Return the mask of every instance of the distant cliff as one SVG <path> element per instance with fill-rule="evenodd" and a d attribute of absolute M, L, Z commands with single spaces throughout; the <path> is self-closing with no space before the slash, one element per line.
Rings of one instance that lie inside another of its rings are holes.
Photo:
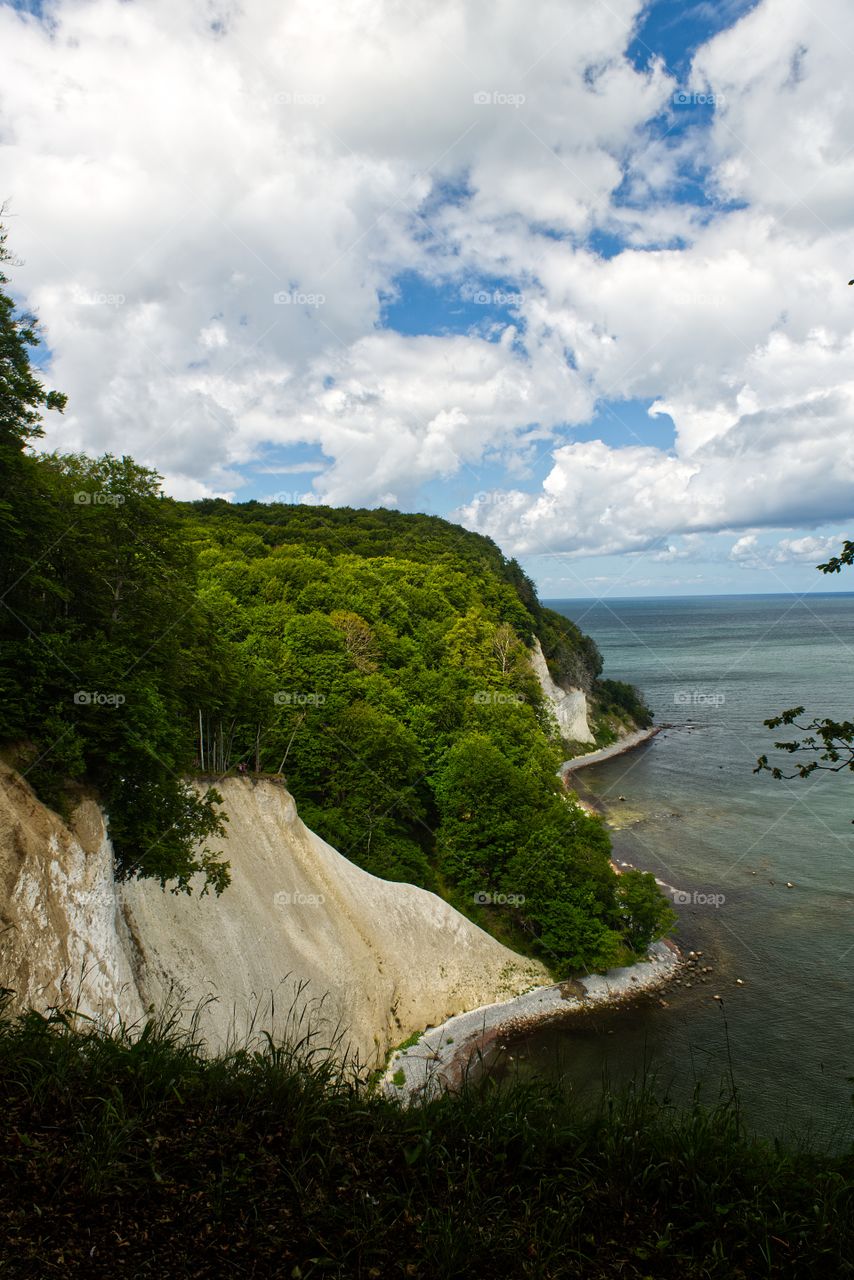
<path fill-rule="evenodd" d="M 554 716 L 562 737 L 567 741 L 593 744 L 595 739 L 588 722 L 588 702 L 585 690 L 579 687 L 567 687 L 556 684 L 550 672 L 539 639 L 535 637 L 530 656 L 531 663 L 548 705 Z"/>

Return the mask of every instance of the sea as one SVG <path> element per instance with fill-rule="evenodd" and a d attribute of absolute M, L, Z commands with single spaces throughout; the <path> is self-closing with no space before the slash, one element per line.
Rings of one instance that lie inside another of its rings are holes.
<path fill-rule="evenodd" d="M 646 745 L 575 775 L 602 810 L 611 828 L 615 859 L 654 873 L 668 888 L 679 918 L 673 937 L 683 950 L 702 953 L 699 965 L 712 971 L 622 1008 L 570 1018 L 509 1045 L 498 1071 L 550 1076 L 585 1102 L 608 1088 L 654 1079 L 658 1092 L 681 1107 L 697 1096 L 710 1103 L 736 1089 L 744 1122 L 756 1134 L 840 1148 L 854 1135 L 854 772 L 818 772 L 808 779 L 780 780 L 753 770 L 762 753 L 791 769 L 798 759 L 774 751 L 774 741 L 798 735 L 765 727 L 764 720 L 788 708 L 804 706 L 806 717 L 854 718 L 854 594 L 817 593 L 804 596 L 780 595 L 546 601 L 596 640 L 604 659 L 604 676 L 632 682 L 641 689 L 663 731 Z"/>

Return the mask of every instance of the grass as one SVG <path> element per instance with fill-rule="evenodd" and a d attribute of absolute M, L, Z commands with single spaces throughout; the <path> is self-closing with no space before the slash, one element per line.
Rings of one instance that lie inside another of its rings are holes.
<path fill-rule="evenodd" d="M 339 1067 L 303 1026 L 286 1046 L 269 1044 L 206 1058 L 192 1032 L 181 1032 L 174 1018 L 106 1035 L 73 1014 L 0 1018 L 0 1084 L 4 1121 L 0 1143 L 0 1275 L 12 1277 L 243 1277 L 430 1277 L 622 1277 L 626 1280 L 852 1275 L 854 1251 L 853 1159 L 759 1143 L 745 1136 L 735 1099 L 675 1114 L 645 1085 L 605 1100 L 595 1112 L 575 1112 L 554 1087 L 489 1083 L 408 1108 L 370 1092 L 356 1067 Z"/>
<path fill-rule="evenodd" d="M 425 1033 L 425 1030 L 416 1030 L 396 1048 L 393 1052 L 404 1052 L 419 1043 Z"/>

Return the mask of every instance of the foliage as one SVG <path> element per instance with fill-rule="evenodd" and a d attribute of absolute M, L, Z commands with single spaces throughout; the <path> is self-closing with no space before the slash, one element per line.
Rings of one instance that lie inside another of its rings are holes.
<path fill-rule="evenodd" d="M 596 690 L 599 709 L 604 714 L 615 714 L 621 718 L 628 718 L 641 728 L 647 728 L 653 724 L 653 714 L 635 687 L 623 681 L 605 679 L 596 681 Z"/>
<path fill-rule="evenodd" d="M 4 288 L 10 281 L 0 265 L 0 449 L 4 465 L 14 463 L 22 448 L 33 439 L 42 435 L 41 414 L 43 409 L 54 409 L 62 412 L 66 405 L 66 396 L 56 391 L 46 391 L 32 369 L 29 349 L 37 346 L 40 341 L 38 322 L 32 314 L 18 311 L 12 298 Z M 10 262 L 12 258 L 7 248 L 7 232 L 0 225 L 0 264 Z"/>
<path fill-rule="evenodd" d="M 779 741 L 774 744 L 776 749 L 792 754 L 804 752 L 815 753 L 816 757 L 805 764 L 796 764 L 795 773 L 785 774 L 779 766 L 771 766 L 766 755 L 760 757 L 755 772 L 763 770 L 769 771 L 775 779 L 800 777 L 805 779 L 818 769 L 839 772 L 847 769 L 854 770 L 854 722 L 825 719 L 815 719 L 805 724 L 798 719 L 804 714 L 805 707 L 792 708 L 764 721 L 768 728 L 775 729 L 781 726 L 792 726 L 805 735 L 802 739 Z"/>
<path fill-rule="evenodd" d="M 674 1111 L 648 1081 L 585 1112 L 555 1086 L 463 1082 L 458 1093 L 407 1108 L 369 1092 L 358 1073 L 336 1067 L 304 1026 L 285 1043 L 210 1058 L 171 1022 L 103 1034 L 70 1014 L 0 1020 L 0 1094 L 5 1120 L 0 1141 L 0 1212 L 3 1222 L 3 1274 L 14 1279 L 56 1274 L 106 1280 L 118 1275 L 166 1275 L 177 1280 L 235 1275 L 344 1278 L 358 1276 L 446 1280 L 460 1276 L 541 1280 L 568 1276 L 712 1280 L 851 1275 L 854 1252 L 854 1167 L 852 1157 L 751 1139 L 742 1128 L 736 1096 L 725 1093 L 718 1105 Z"/>
<path fill-rule="evenodd" d="M 0 288 L 0 739 L 18 745 L 21 765 L 44 799 L 62 808 L 64 783 L 73 777 L 96 785 L 108 809 L 119 872 L 152 875 L 186 889 L 195 871 L 218 893 L 227 881 L 227 867 L 198 842 L 222 829 L 212 790 L 199 797 L 181 778 L 193 760 L 194 735 L 188 716 L 188 693 L 204 664 L 196 637 L 207 629 L 197 601 L 192 557 L 171 504 L 160 497 L 158 476 L 126 458 L 89 459 L 79 455 L 34 457 L 25 447 L 42 433 L 40 410 L 65 407 L 64 396 L 45 391 L 32 370 L 28 349 L 39 341 L 33 317 L 18 314 L 8 292 Z"/>
<path fill-rule="evenodd" d="M 0 314 L 9 355 L 2 417 L 19 475 L 6 492 L 0 678 L 0 742 L 16 744 L 20 764 L 43 799 L 61 808 L 69 779 L 96 787 L 107 809 L 120 876 L 147 876 L 187 892 L 195 881 L 219 893 L 228 884 L 228 867 L 205 843 L 223 832 L 216 782 L 236 766 L 285 775 L 305 821 L 349 858 L 376 875 L 437 889 L 475 917 L 483 893 L 498 901 L 491 915 L 559 971 L 605 964 L 629 940 L 603 830 L 557 794 L 561 745 L 528 656 L 536 635 L 556 677 L 605 693 L 626 714 L 645 711 L 630 686 L 597 681 L 602 661 L 595 646 L 572 622 L 542 606 L 529 579 L 493 542 L 432 515 L 212 500 L 182 505 L 162 497 L 159 475 L 126 457 L 28 453 L 24 445 L 39 432 L 38 412 L 53 401 L 29 371 L 26 354 L 37 333 L 6 300 Z"/>
<path fill-rule="evenodd" d="M 621 922 L 616 893 L 618 879 L 610 866 L 610 842 L 601 819 L 590 816 L 571 802 L 556 797 L 541 821 L 531 826 L 508 867 L 504 882 L 525 899 L 520 911 L 536 941 L 535 950 L 550 961 L 557 976 L 563 977 L 583 968 L 607 969 L 620 959 L 624 941 L 620 934 Z"/>
<path fill-rule="evenodd" d="M 222 624 L 225 666 L 235 681 L 221 685 L 218 715 L 233 731 L 233 755 L 246 757 L 257 740 L 260 770 L 284 772 L 305 821 L 348 857 L 377 875 L 439 890 L 481 923 L 543 958 L 558 973 L 606 965 L 632 948 L 617 896 L 605 830 L 562 797 L 556 775 L 562 752 L 527 655 L 532 638 L 542 632 L 564 673 L 593 689 L 601 662 L 592 644 L 567 620 L 541 607 L 527 578 L 487 540 L 432 517 L 320 508 L 204 502 L 180 508 L 199 566 L 200 597 Z M 531 879 L 531 892 L 515 881 L 525 869 L 517 855 L 538 841 L 561 873 Z M 267 691 L 251 718 L 245 714 L 247 684 Z"/>
<path fill-rule="evenodd" d="M 765 720 L 764 724 L 771 730 L 784 726 L 795 727 L 803 736 L 799 739 L 788 739 L 774 742 L 775 749 L 794 755 L 806 754 L 811 757 L 805 764 L 796 763 L 793 773 L 785 773 L 780 766 L 770 764 L 766 753 L 759 757 L 754 772 L 768 771 L 776 780 L 808 777 L 818 770 L 837 772 L 848 770 L 854 771 L 854 722 L 817 717 L 805 723 L 800 720 L 806 710 L 803 706 L 797 706 Z M 854 542 L 846 540 L 840 555 L 816 567 L 825 574 L 839 573 L 843 567 L 854 563 Z"/>
<path fill-rule="evenodd" d="M 826 573 L 839 573 L 844 566 L 849 566 L 854 564 L 854 542 L 846 539 L 843 543 L 843 548 L 839 556 L 833 557 L 827 562 L 818 566 L 819 571 Z"/>
<path fill-rule="evenodd" d="M 676 915 L 671 906 L 661 894 L 654 875 L 629 868 L 619 876 L 617 894 L 621 909 L 626 920 L 628 941 L 634 951 L 640 954 L 644 953 L 653 939 L 668 931 L 676 921 Z"/>
<path fill-rule="evenodd" d="M 537 632 L 551 673 L 556 682 L 591 690 L 602 669 L 602 658 L 597 646 L 591 638 L 583 634 L 577 626 L 562 615 L 539 604 L 536 599 L 532 584 L 530 584 L 533 597 L 530 607 L 537 624 Z"/>

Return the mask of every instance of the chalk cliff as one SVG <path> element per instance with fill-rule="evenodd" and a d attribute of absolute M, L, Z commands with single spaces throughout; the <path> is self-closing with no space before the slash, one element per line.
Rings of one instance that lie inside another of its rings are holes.
<path fill-rule="evenodd" d="M 556 684 L 549 671 L 539 639 L 535 636 L 529 659 L 539 681 L 545 697 L 554 715 L 563 738 L 567 741 L 585 743 L 594 743 L 594 738 L 588 723 L 588 705 L 585 691 L 579 688 L 565 688 Z"/>
<path fill-rule="evenodd" d="M 90 1016 L 134 1022 L 178 997 L 187 1011 L 212 996 L 201 1010 L 199 1027 L 212 1050 L 242 1039 L 251 1028 L 281 1035 L 297 981 L 303 985 L 300 1003 L 312 1002 L 311 1022 L 328 1036 L 338 1024 L 363 1063 L 373 1064 L 412 1033 L 468 1009 L 507 998 L 549 980 L 545 968 L 510 951 L 433 894 L 413 886 L 382 881 L 353 865 L 302 824 L 288 790 L 274 781 L 228 778 L 218 784 L 228 818 L 227 835 L 218 843 L 232 864 L 232 884 L 220 897 L 173 894 L 146 880 L 116 884 L 106 821 L 94 799 L 81 802 L 67 824 L 39 802 L 26 782 L 11 769 L 0 765 L 0 985 L 14 990 L 17 1007 L 74 1004 Z"/>

